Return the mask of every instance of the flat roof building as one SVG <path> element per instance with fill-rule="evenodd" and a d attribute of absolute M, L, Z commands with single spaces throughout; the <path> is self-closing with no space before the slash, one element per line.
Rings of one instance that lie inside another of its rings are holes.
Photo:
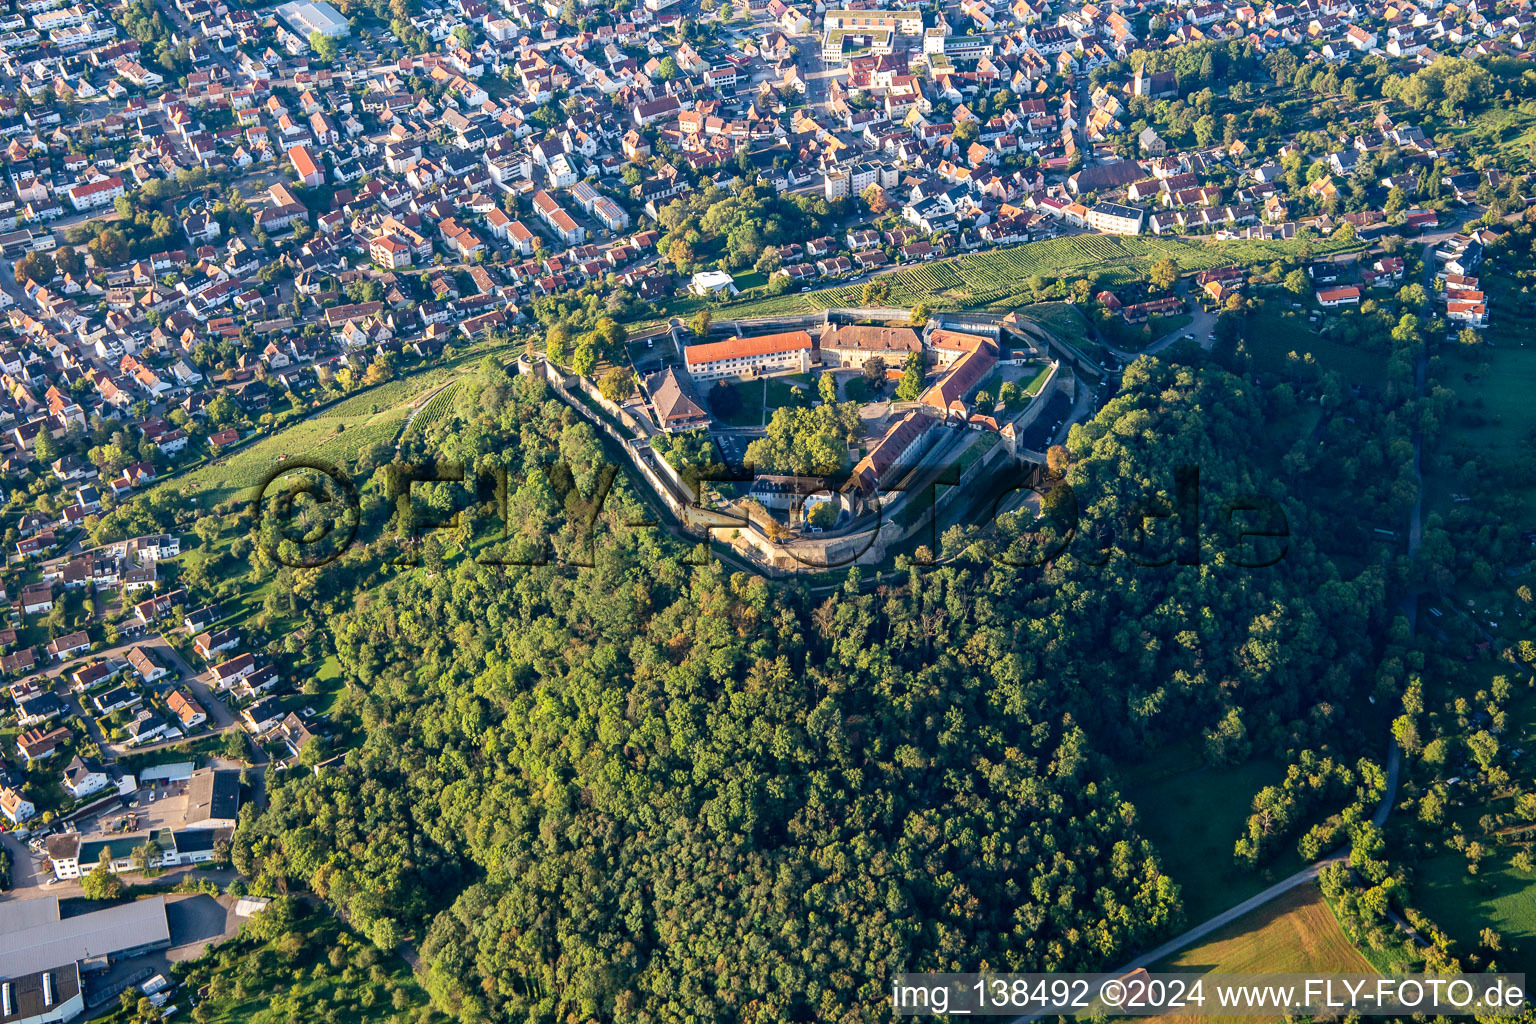
<path fill-rule="evenodd" d="M 50 969 L 7 978 L 0 982 L 0 1024 L 59 1024 L 75 1019 L 85 1010 L 77 965 L 69 963 Z"/>
<path fill-rule="evenodd" d="M 236 823 L 240 799 L 239 771 L 227 769 L 202 768 L 193 773 L 188 790 L 188 801 L 184 826 L 189 829 L 208 828 L 232 828 Z"/>
<path fill-rule="evenodd" d="M 328 38 L 339 38 L 349 35 L 348 21 L 337 9 L 324 0 L 313 2 L 302 2 L 294 0 L 277 8 L 277 15 L 296 32 L 308 39 L 310 32 L 319 32 Z"/>
<path fill-rule="evenodd" d="M 171 942 L 163 895 L 60 919 L 58 898 L 51 896 L 40 899 L 9 902 L 0 905 L 0 977 L 12 979 L 47 971 L 58 971 L 62 965 L 78 965 L 87 970 L 106 967 L 111 961 L 170 946 Z"/>

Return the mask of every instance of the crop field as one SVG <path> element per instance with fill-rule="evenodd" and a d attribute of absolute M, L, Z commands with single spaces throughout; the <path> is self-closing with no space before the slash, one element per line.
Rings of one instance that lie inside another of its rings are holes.
<path fill-rule="evenodd" d="M 1373 967 L 1349 940 L 1314 884 L 1302 885 L 1221 929 L 1196 946 L 1185 949 L 1148 968 L 1153 972 L 1308 973 L 1376 973 Z M 1222 1020 L 1255 1024 L 1272 1018 L 1231 1016 Z M 1172 1016 L 1151 1018 L 1159 1022 L 1191 1019 Z"/>
<path fill-rule="evenodd" d="M 1233 263 L 1265 263 L 1293 254 L 1298 243 L 1277 241 L 1223 241 L 1195 242 L 1147 235 L 1130 237 L 1086 234 L 1037 241 L 1018 246 L 967 254 L 954 259 L 906 267 L 877 277 L 892 287 L 885 304 L 905 308 L 921 302 L 934 309 L 1016 308 L 1034 300 L 1028 281 L 1037 276 L 1048 283 L 1091 273 L 1109 287 L 1144 280 L 1152 264 L 1171 257 L 1183 272 L 1193 272 Z M 863 284 L 828 287 L 776 296 L 746 291 L 740 299 L 720 306 L 721 314 L 736 317 L 771 316 L 861 304 Z M 708 305 L 701 299 L 674 302 L 667 312 L 682 316 Z M 1311 241 L 1314 254 L 1323 255 L 1350 247 L 1324 238 Z"/>
<path fill-rule="evenodd" d="M 433 395 L 409 423 L 404 437 L 412 437 L 427 429 L 435 422 L 445 417 L 451 408 L 454 396 L 458 390 L 460 382 L 454 381 Z"/>

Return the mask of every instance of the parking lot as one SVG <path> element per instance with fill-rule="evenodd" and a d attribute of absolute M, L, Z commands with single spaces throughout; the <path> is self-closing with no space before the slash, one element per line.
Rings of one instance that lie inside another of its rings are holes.
<path fill-rule="evenodd" d="M 629 358 L 637 373 L 642 376 L 659 371 L 667 365 L 680 365 L 681 361 L 669 332 L 657 336 L 629 341 L 626 345 Z"/>
<path fill-rule="evenodd" d="M 107 837 L 121 833 L 142 833 L 162 829 L 178 830 L 184 827 L 188 802 L 187 780 L 142 787 L 132 794 L 112 800 L 99 811 L 81 817 L 73 823 L 84 839 Z M 14 883 L 17 889 L 48 886 L 52 868 L 46 858 L 47 835 L 64 830 L 63 824 L 59 823 L 52 827 L 35 831 L 24 844 L 14 836 L 7 836 L 13 857 Z"/>
<path fill-rule="evenodd" d="M 181 781 L 142 787 L 132 794 L 107 807 L 102 811 L 81 819 L 77 824 L 83 834 L 90 835 L 98 833 L 109 834 L 116 831 L 143 831 L 163 828 L 178 829 L 184 827 L 188 800 L 187 795 L 188 781 Z"/>

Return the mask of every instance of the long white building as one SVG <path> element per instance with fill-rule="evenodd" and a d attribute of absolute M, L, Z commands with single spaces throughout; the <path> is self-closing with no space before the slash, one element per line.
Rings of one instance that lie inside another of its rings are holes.
<path fill-rule="evenodd" d="M 810 369 L 812 346 L 810 335 L 803 330 L 747 338 L 735 337 L 722 341 L 687 346 L 684 353 L 688 374 L 695 380 L 706 380 L 784 370 L 806 372 Z"/>

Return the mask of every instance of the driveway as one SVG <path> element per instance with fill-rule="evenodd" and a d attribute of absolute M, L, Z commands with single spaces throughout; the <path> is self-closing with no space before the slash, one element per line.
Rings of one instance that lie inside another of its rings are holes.
<path fill-rule="evenodd" d="M 1164 335 L 1138 350 L 1124 350 L 1108 344 L 1096 330 L 1097 339 L 1103 347 L 1123 363 L 1129 363 L 1139 356 L 1155 354 L 1170 346 L 1188 334 L 1193 336 L 1193 340 L 1207 351 L 1215 344 L 1209 335 L 1214 331 L 1217 315 L 1197 306 L 1193 313 L 1191 322 Z M 1181 296 L 1187 301 L 1198 300 L 1198 293 L 1184 292 Z"/>
<path fill-rule="evenodd" d="M 43 892 L 29 892 L 41 887 L 43 882 L 51 875 L 45 865 L 41 873 L 36 868 L 33 854 L 24 841 L 10 831 L 0 834 L 0 843 L 10 855 L 12 876 L 12 889 L 0 894 L 0 900 L 43 895 Z"/>
<path fill-rule="evenodd" d="M 104 752 L 117 755 L 151 751 L 169 744 L 149 744 L 136 748 L 109 742 L 92 716 L 85 714 L 81 697 L 75 694 L 66 675 L 90 661 L 106 659 L 124 662 L 129 648 L 144 647 L 170 672 L 147 688 L 162 694 L 179 685 L 185 685 L 207 714 L 215 734 L 238 726 L 237 718 L 224 702 L 215 695 L 205 673 L 199 673 L 159 634 L 148 634 L 61 664 L 53 662 L 43 674 L 55 682 L 54 688 L 71 712 L 85 722 L 92 738 Z M 130 668 L 126 674 L 137 684 L 137 677 Z M 169 742 L 184 742 L 184 738 Z"/>

